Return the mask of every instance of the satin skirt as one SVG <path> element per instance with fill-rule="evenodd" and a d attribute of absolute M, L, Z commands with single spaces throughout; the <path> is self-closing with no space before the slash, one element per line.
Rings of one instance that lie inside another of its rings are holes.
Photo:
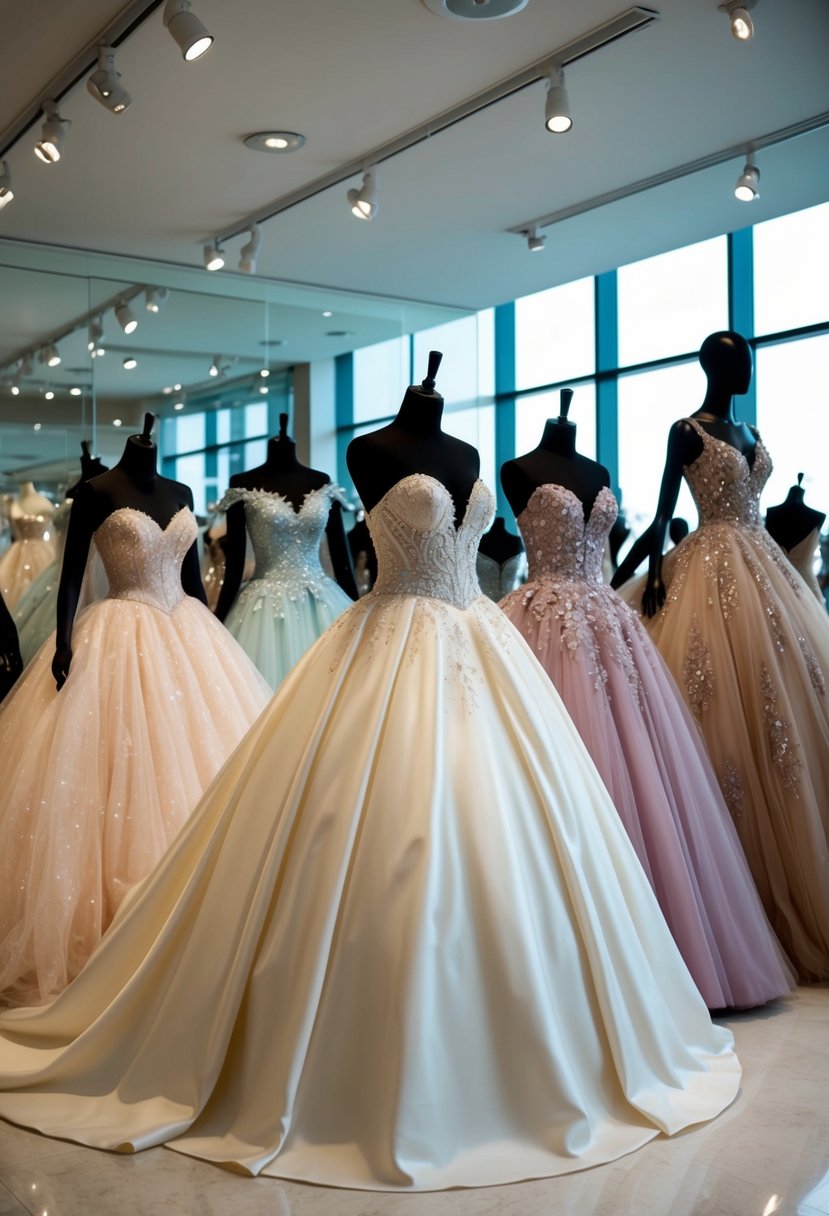
<path fill-rule="evenodd" d="M 128 1152 L 159 1144 L 239 1171 L 361 1189 L 416 1190 L 485 1185 L 569 1172 L 617 1158 L 651 1139 L 711 1119 L 735 1098 L 741 1073 L 729 1031 L 712 1025 L 604 787 L 545 672 L 498 608 L 483 597 L 466 610 L 426 598 L 372 593 L 345 613 L 298 665 L 212 784 L 154 874 L 131 895 L 84 972 L 51 1007 L 13 1011 L 0 1018 L 0 1116 L 83 1144 Z"/>

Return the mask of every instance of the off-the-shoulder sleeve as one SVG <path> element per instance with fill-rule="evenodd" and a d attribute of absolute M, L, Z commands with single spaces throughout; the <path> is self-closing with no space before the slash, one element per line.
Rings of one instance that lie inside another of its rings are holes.
<path fill-rule="evenodd" d="M 337 502 L 343 507 L 349 510 L 353 509 L 353 505 L 350 501 L 344 488 L 335 482 L 328 482 L 324 488 L 332 500 Z"/>
<path fill-rule="evenodd" d="M 227 511 L 229 507 L 239 502 L 243 502 L 248 492 L 247 490 L 241 487 L 230 487 L 216 504 L 214 508 L 215 512 L 223 512 Z"/>

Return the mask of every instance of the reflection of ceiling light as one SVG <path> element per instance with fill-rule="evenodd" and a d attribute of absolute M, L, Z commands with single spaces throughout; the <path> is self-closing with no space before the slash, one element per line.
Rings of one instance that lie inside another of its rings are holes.
<path fill-rule="evenodd" d="M 720 11 L 724 12 L 729 17 L 731 34 L 737 41 L 747 41 L 752 39 L 754 35 L 754 25 L 749 11 L 755 7 L 757 0 L 727 0 L 718 6 Z"/>
<path fill-rule="evenodd" d="M 287 153 L 302 148 L 306 142 L 304 136 L 298 133 L 285 131 L 267 131 L 252 134 L 243 138 L 243 144 L 252 150 L 270 153 Z"/>
<path fill-rule="evenodd" d="M 157 315 L 166 302 L 169 294 L 168 288 L 162 287 L 148 287 L 145 292 L 146 306 L 147 311 Z"/>
<path fill-rule="evenodd" d="M 212 241 L 203 245 L 203 263 L 205 268 L 209 271 L 216 271 L 222 268 L 225 264 L 223 255 L 218 246 L 217 242 Z"/>
<path fill-rule="evenodd" d="M 115 315 L 118 322 L 125 334 L 132 334 L 138 326 L 138 321 L 129 305 L 126 301 L 121 301 L 115 309 Z"/>
<path fill-rule="evenodd" d="M 245 273 L 256 273 L 256 260 L 262 244 L 262 236 L 260 226 L 254 223 L 249 230 L 250 238 L 241 249 L 238 269 Z"/>
<path fill-rule="evenodd" d="M 40 361 L 45 365 L 51 367 L 57 367 L 61 362 L 61 356 L 56 345 L 52 343 L 47 345 L 40 351 Z"/>
<path fill-rule="evenodd" d="M 88 331 L 88 339 L 87 348 L 92 358 L 101 357 L 105 354 L 104 341 L 104 334 L 102 318 L 99 315 L 90 321 Z"/>
<path fill-rule="evenodd" d="M 200 20 L 192 13 L 190 0 L 167 0 L 163 16 L 163 22 L 181 49 L 183 57 L 186 61 L 191 62 L 199 58 L 209 50 L 214 40 Z"/>
<path fill-rule="evenodd" d="M 544 251 L 546 238 L 543 234 L 538 236 L 537 226 L 533 225 L 531 229 L 527 232 L 527 244 L 529 251 L 534 252 Z"/>
<path fill-rule="evenodd" d="M 162 389 L 163 394 L 168 395 L 172 394 L 173 390 L 172 386 L 167 386 Z"/>
<path fill-rule="evenodd" d="M 347 195 L 348 201 L 351 206 L 352 214 L 357 218 L 368 221 L 372 220 L 377 213 L 379 204 L 374 169 L 368 169 L 364 174 L 363 181 L 359 190 L 354 188 L 348 190 Z"/>
<path fill-rule="evenodd" d="M 173 385 L 173 391 L 176 392 L 180 392 L 182 389 L 182 385 L 179 383 L 177 383 Z"/>
<path fill-rule="evenodd" d="M 746 202 L 751 202 L 759 197 L 759 182 L 760 172 L 749 153 L 742 171 L 736 182 L 734 191 L 736 199 Z"/>
<path fill-rule="evenodd" d="M 122 78 L 115 65 L 115 51 L 112 47 L 100 46 L 98 52 L 98 67 L 87 80 L 87 91 L 107 109 L 116 114 L 124 112 L 131 103 L 131 98 L 120 82 Z"/>
<path fill-rule="evenodd" d="M 0 210 L 13 200 L 14 196 L 12 188 L 12 182 L 10 170 L 7 162 L 5 160 L 0 163 Z"/>
<path fill-rule="evenodd" d="M 265 383 L 259 386 L 259 393 L 263 395 L 268 395 L 268 387 Z"/>
<path fill-rule="evenodd" d="M 179 411 L 183 410 L 185 403 L 182 401 L 176 401 L 173 406 L 174 410 Z"/>
<path fill-rule="evenodd" d="M 66 138 L 71 122 L 60 117 L 56 103 L 52 101 L 44 101 L 43 108 L 45 118 L 41 128 L 41 137 L 34 147 L 35 154 L 46 164 L 56 163 L 60 160 Z"/>
<path fill-rule="evenodd" d="M 44 395 L 45 399 L 50 401 L 54 399 L 56 393 L 50 388 L 46 388 Z"/>
<path fill-rule="evenodd" d="M 552 133 L 564 133 L 570 131 L 573 125 L 570 110 L 569 98 L 564 83 L 564 72 L 559 68 L 555 67 L 551 70 L 548 80 L 548 88 L 545 107 L 545 127 Z"/>
<path fill-rule="evenodd" d="M 33 425 L 33 429 L 36 433 L 37 432 L 41 430 L 42 424 L 38 422 L 34 424 Z"/>
<path fill-rule="evenodd" d="M 121 427 L 122 425 L 122 421 L 120 418 L 117 418 L 113 419 L 112 424 L 115 427 Z"/>
<path fill-rule="evenodd" d="M 10 391 L 13 396 L 18 396 L 20 393 L 20 386 L 17 378 L 12 380 L 10 387 Z"/>
<path fill-rule="evenodd" d="M 137 359 L 133 356 L 129 356 L 123 359 L 123 368 L 126 370 L 134 370 L 137 366 Z"/>
<path fill-rule="evenodd" d="M 221 373 L 221 355 L 215 355 L 209 370 L 209 375 L 212 377 L 218 377 Z"/>
<path fill-rule="evenodd" d="M 264 378 L 268 378 L 270 375 L 270 370 L 267 368 L 262 368 L 259 373 L 260 377 Z"/>
<path fill-rule="evenodd" d="M 332 310 L 324 310 L 321 315 L 325 318 L 329 318 L 334 315 L 333 314 Z"/>
<path fill-rule="evenodd" d="M 82 395 L 82 388 L 78 386 L 74 386 L 69 389 L 70 396 L 77 397 Z"/>

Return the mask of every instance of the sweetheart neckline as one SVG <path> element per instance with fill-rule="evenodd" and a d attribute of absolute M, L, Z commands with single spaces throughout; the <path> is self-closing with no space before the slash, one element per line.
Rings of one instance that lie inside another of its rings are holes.
<path fill-rule="evenodd" d="M 438 486 L 444 493 L 452 509 L 453 521 L 452 530 L 458 536 L 467 525 L 470 509 L 477 489 L 481 485 L 491 494 L 482 478 L 477 477 L 473 483 L 460 523 L 455 526 L 454 517 L 456 510 L 456 504 L 453 496 L 444 483 L 432 475 L 424 472 L 416 472 L 406 475 L 393 484 L 381 497 L 370 510 L 365 511 L 370 520 L 392 493 L 405 482 L 419 478 L 428 480 Z M 441 527 L 442 521 L 426 532 L 430 533 L 438 531 Z"/>
<path fill-rule="evenodd" d="M 294 505 L 292 501 L 285 495 L 277 491 L 272 491 L 259 488 L 238 487 L 229 487 L 228 494 L 235 490 L 241 493 L 260 496 L 280 502 L 289 507 L 294 515 L 298 517 L 302 515 L 309 500 L 327 490 L 337 490 L 337 486 L 335 482 L 329 481 L 322 485 L 308 491 L 304 496 L 298 510 Z"/>
<path fill-rule="evenodd" d="M 162 534 L 166 533 L 174 521 L 184 512 L 192 513 L 189 507 L 185 504 L 178 508 L 165 525 L 160 525 L 156 519 L 146 511 L 140 508 L 130 507 L 119 507 L 114 509 L 98 526 L 95 530 L 97 532 L 106 525 L 108 521 L 118 514 L 126 512 L 138 514 L 148 519 L 158 530 Z"/>
<path fill-rule="evenodd" d="M 550 487 L 560 491 L 567 495 L 575 501 L 581 509 L 581 515 L 585 532 L 592 519 L 598 501 L 603 492 L 609 494 L 616 504 L 616 498 L 609 486 L 601 486 L 595 497 L 588 516 L 584 517 L 583 502 L 575 493 L 567 487 L 555 482 L 545 482 L 535 487 L 523 511 L 520 512 L 516 519 L 520 527 L 520 521 L 535 497 L 541 490 Z"/>

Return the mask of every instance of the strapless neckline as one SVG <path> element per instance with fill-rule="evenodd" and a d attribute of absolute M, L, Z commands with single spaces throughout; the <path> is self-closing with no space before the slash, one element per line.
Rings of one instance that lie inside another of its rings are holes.
<path fill-rule="evenodd" d="M 453 496 L 444 483 L 432 475 L 421 472 L 416 472 L 406 475 L 389 488 L 366 514 L 370 517 L 374 516 L 390 497 L 403 486 L 413 481 L 427 481 L 439 488 L 447 498 L 447 506 L 451 506 L 452 516 L 452 528 L 458 534 L 468 525 L 470 512 L 475 497 L 481 486 L 489 494 L 489 489 L 480 477 L 476 478 L 472 486 L 460 523 L 455 525 L 454 520 L 457 510 L 457 505 Z M 436 532 L 443 528 L 445 521 L 445 515 L 429 530 L 430 534 Z"/>

